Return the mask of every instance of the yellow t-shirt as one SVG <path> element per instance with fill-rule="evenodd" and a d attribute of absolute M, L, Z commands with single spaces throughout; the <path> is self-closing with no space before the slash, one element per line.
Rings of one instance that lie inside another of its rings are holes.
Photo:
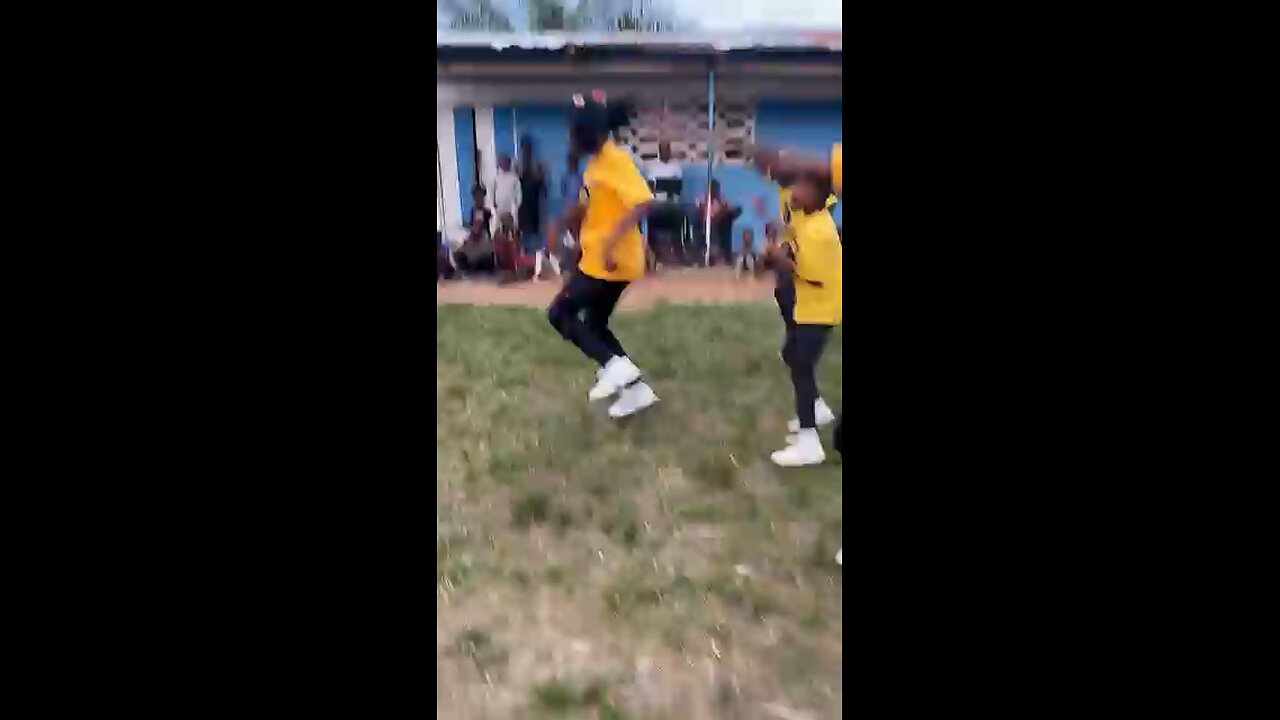
<path fill-rule="evenodd" d="M 842 143 L 837 143 L 833 145 L 831 159 L 831 168 L 832 184 L 836 194 L 842 194 Z"/>
<path fill-rule="evenodd" d="M 604 240 L 623 216 L 639 204 L 652 200 L 652 192 L 629 155 L 612 141 L 607 141 L 590 160 L 585 168 L 580 198 L 586 205 L 586 212 L 580 232 L 582 258 L 578 266 L 582 272 L 594 278 L 617 281 L 632 281 L 642 277 L 645 269 L 645 257 L 643 241 L 638 225 L 631 227 L 615 246 L 614 258 L 617 268 L 612 272 L 606 271 L 604 261 Z"/>
<path fill-rule="evenodd" d="M 797 324 L 839 325 L 842 321 L 842 246 L 830 210 L 830 198 L 826 209 L 810 213 L 789 207 L 790 242 L 796 265 L 794 282 L 796 299 L 793 318 Z"/>

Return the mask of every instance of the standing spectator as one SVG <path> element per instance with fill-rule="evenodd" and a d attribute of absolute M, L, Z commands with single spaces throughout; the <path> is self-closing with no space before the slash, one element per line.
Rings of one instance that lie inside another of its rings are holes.
<path fill-rule="evenodd" d="M 519 207 L 518 222 L 521 247 L 525 254 L 534 257 L 534 280 L 540 279 L 544 253 L 547 251 L 547 243 L 543 238 L 543 204 L 547 195 L 546 174 L 544 166 L 537 160 L 531 136 L 523 135 L 520 141 L 520 158 L 518 174 L 520 184 L 521 202 Z M 556 274 L 560 274 L 559 263 L 551 256 L 551 265 Z"/>
<path fill-rule="evenodd" d="M 513 218 L 518 216 L 518 211 L 522 200 L 519 176 L 513 171 L 510 156 L 503 154 L 498 157 L 498 171 L 494 184 L 494 209 L 500 218 L 502 213 L 509 213 Z"/>

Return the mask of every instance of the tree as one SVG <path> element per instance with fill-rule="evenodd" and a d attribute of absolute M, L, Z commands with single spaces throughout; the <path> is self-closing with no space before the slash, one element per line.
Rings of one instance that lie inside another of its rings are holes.
<path fill-rule="evenodd" d="M 664 5 L 658 4 L 653 0 L 581 0 L 570 10 L 566 5 L 566 0 L 526 0 L 530 31 L 569 31 L 586 30 L 602 32 L 668 32 L 674 29 L 673 17 Z M 509 32 L 515 28 L 508 15 L 492 0 L 442 0 L 438 5 L 438 22 L 456 30 L 483 30 Z"/>
<path fill-rule="evenodd" d="M 440 3 L 449 19 L 449 28 L 456 30 L 485 30 L 511 32 L 514 28 L 508 17 L 494 6 L 493 0 L 445 0 Z"/>
<path fill-rule="evenodd" d="M 601 31 L 627 31 L 664 32 L 673 30 L 672 17 L 664 7 L 658 6 L 651 0 L 580 0 L 573 12 L 573 23 L 577 28 Z"/>
<path fill-rule="evenodd" d="M 560 31 L 573 29 L 570 25 L 570 18 L 561 0 L 530 0 L 529 4 L 530 24 L 530 29 L 537 31 Z"/>

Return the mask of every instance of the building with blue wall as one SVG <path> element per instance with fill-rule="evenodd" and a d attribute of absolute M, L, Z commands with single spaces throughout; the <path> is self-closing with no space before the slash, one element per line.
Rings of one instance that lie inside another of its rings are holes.
<path fill-rule="evenodd" d="M 501 37 L 438 32 L 437 45 L 437 224 L 456 228 L 471 209 L 470 187 L 477 182 L 491 188 L 499 154 L 517 155 L 517 137 L 532 136 L 539 160 L 549 169 L 552 206 L 557 206 L 567 151 L 567 119 L 573 93 L 603 88 L 612 97 L 625 97 L 641 109 L 625 140 L 639 161 L 652 156 L 660 139 L 671 142 L 684 167 L 684 199 L 690 206 L 705 189 L 709 169 L 731 203 L 745 208 L 734 229 L 735 246 L 747 226 L 761 239 L 766 218 L 757 216 L 751 200 L 762 195 L 771 214 L 777 214 L 776 188 L 742 161 L 740 150 L 746 141 L 797 147 L 825 154 L 834 142 L 842 141 L 842 58 L 839 34 L 737 39 L 733 45 L 722 39 L 676 35 L 524 36 Z M 705 129 L 714 106 L 715 132 Z M 842 207 L 836 206 L 835 218 L 842 223 Z"/>

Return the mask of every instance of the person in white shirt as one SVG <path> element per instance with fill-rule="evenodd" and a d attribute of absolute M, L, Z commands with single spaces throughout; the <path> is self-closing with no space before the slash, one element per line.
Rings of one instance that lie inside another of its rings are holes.
<path fill-rule="evenodd" d="M 682 179 L 683 172 L 681 164 L 672 160 L 670 144 L 666 142 L 661 142 L 658 149 L 659 159 L 647 162 L 646 173 L 650 182 L 662 179 Z M 669 197 L 663 192 L 657 192 L 654 199 L 672 202 L 679 198 Z"/>
<path fill-rule="evenodd" d="M 518 212 L 521 201 L 521 188 L 519 176 L 512 168 L 511 158 L 504 153 L 498 157 L 498 172 L 495 180 L 493 196 L 495 215 L 499 216 L 503 213 L 510 213 L 513 218 L 519 217 Z"/>
<path fill-rule="evenodd" d="M 676 204 L 680 202 L 679 191 L 673 191 L 669 183 L 658 183 L 663 180 L 682 180 L 683 174 L 682 165 L 673 159 L 670 144 L 664 141 L 659 144 L 657 160 L 648 161 L 645 166 L 645 173 L 650 185 L 654 190 L 654 197 L 657 204 L 647 223 L 646 237 L 654 254 L 655 270 L 658 259 L 668 263 L 674 256 L 676 248 L 679 243 L 682 212 Z"/>

